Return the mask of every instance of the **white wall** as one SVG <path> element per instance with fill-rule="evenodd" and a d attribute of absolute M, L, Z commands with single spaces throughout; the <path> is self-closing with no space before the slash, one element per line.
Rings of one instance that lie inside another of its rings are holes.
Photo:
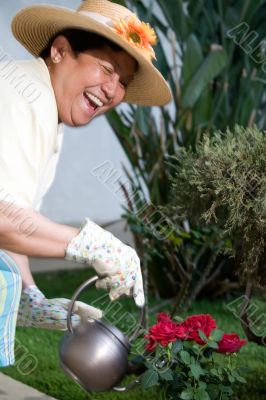
<path fill-rule="evenodd" d="M 65 126 L 65 135 L 62 152 L 55 180 L 44 200 L 41 212 L 55 221 L 65 223 L 78 223 L 87 216 L 99 223 L 106 223 L 119 218 L 122 212 L 121 203 L 115 194 L 102 184 L 92 175 L 91 170 L 107 160 L 111 161 L 122 174 L 121 162 L 125 163 L 128 167 L 127 160 L 119 143 L 107 123 L 104 117 L 99 117 L 86 127 L 73 129 Z M 76 9 L 80 1 L 74 0 L 10 0 L 12 1 L 2 0 L 0 4 L 0 46 L 11 56 L 15 59 L 32 58 L 12 36 L 10 25 L 12 18 L 20 8 L 34 4 L 49 3 Z"/>

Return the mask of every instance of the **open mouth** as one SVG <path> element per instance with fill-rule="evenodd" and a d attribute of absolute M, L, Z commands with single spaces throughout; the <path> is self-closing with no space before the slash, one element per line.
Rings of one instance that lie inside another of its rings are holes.
<path fill-rule="evenodd" d="M 97 109 L 103 106 L 104 105 L 102 101 L 100 99 L 88 92 L 84 92 L 83 95 L 85 99 L 87 105 L 95 111 Z"/>

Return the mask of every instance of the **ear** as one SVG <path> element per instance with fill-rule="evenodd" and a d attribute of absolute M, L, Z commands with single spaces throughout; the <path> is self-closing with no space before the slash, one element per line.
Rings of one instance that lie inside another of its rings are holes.
<path fill-rule="evenodd" d="M 58 35 L 54 40 L 50 50 L 50 56 L 53 63 L 58 63 L 62 61 L 67 54 L 67 53 L 72 54 L 73 52 L 70 44 L 66 37 L 62 35 Z"/>

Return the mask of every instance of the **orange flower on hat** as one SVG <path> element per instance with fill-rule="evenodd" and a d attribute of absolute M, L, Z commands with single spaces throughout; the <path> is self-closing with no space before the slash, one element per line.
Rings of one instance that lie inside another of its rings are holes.
<path fill-rule="evenodd" d="M 136 48 L 144 54 L 149 60 L 156 59 L 154 50 L 151 46 L 156 44 L 157 40 L 156 34 L 153 28 L 151 28 L 149 24 L 140 21 L 134 14 L 126 19 L 121 19 L 118 21 L 113 20 L 115 32 L 122 37 L 131 45 Z"/>

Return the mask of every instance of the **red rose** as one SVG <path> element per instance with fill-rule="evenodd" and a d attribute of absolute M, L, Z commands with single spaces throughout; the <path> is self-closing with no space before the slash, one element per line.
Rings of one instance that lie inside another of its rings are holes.
<path fill-rule="evenodd" d="M 172 321 L 162 321 L 153 326 L 149 329 L 149 338 L 150 338 L 157 341 L 163 346 L 167 346 L 168 343 L 176 340 L 176 332 L 177 328 L 176 324 Z"/>
<path fill-rule="evenodd" d="M 176 324 L 176 338 L 180 340 L 182 340 L 186 339 L 187 335 L 187 332 L 185 328 L 182 324 Z"/>
<path fill-rule="evenodd" d="M 174 342 L 178 339 L 184 339 L 186 336 L 186 332 L 182 324 L 178 324 L 171 320 L 168 314 L 160 313 L 157 318 L 158 322 L 149 329 L 149 333 L 144 337 L 149 339 L 149 343 L 145 346 L 148 351 L 153 351 L 155 348 L 158 341 L 163 347 L 167 346 L 170 342 Z"/>
<path fill-rule="evenodd" d="M 199 333 L 199 328 L 205 334 L 207 338 L 210 336 L 211 331 L 217 327 L 216 322 L 209 314 L 200 314 L 198 315 L 194 315 L 189 317 L 181 324 L 184 328 L 187 334 L 186 338 L 184 339 L 189 340 L 193 340 L 199 344 L 204 344 L 204 341 L 200 338 Z"/>
<path fill-rule="evenodd" d="M 234 333 L 228 334 L 225 333 L 222 338 L 219 342 L 217 351 L 221 353 L 230 353 L 237 352 L 243 345 L 247 343 L 247 339 L 241 339 L 238 335 Z"/>
<path fill-rule="evenodd" d="M 157 322 L 170 321 L 172 321 L 170 316 L 168 315 L 170 314 L 165 313 L 161 312 L 163 313 L 159 313 L 157 317 Z"/>
<path fill-rule="evenodd" d="M 146 338 L 149 338 L 149 343 L 145 346 L 148 351 L 151 352 L 155 350 L 157 343 L 156 341 L 151 338 L 148 337 L 148 335 L 145 335 Z"/>

